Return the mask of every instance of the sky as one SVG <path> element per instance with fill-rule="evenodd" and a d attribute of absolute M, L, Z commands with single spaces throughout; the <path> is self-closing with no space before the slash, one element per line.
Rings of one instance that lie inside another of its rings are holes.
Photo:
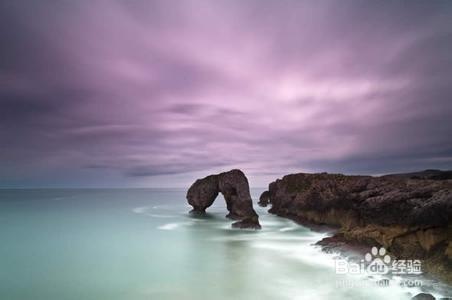
<path fill-rule="evenodd" d="M 246 173 L 252 187 L 261 187 L 286 174 L 298 172 L 337 172 L 349 174 L 378 174 L 420 170 L 429 168 L 452 169 L 452 1 L 284 1 L 219 0 L 211 1 L 138 1 L 0 0 L 0 187 L 187 187 L 197 178 L 238 167 Z"/>

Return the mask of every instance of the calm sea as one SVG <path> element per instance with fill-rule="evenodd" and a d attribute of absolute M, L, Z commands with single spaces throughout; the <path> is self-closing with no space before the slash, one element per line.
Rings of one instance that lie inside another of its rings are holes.
<path fill-rule="evenodd" d="M 91 299 L 95 300 L 134 299 L 180 300 L 185 299 L 285 300 L 290 299 L 410 299 L 410 293 L 415 294 L 419 291 L 398 286 L 378 287 L 372 284 L 373 279 L 365 276 L 337 275 L 332 255 L 325 254 L 312 245 L 323 236 L 285 219 L 268 214 L 265 209 L 257 208 L 263 230 L 257 231 L 230 229 L 231 221 L 223 217 L 227 214 L 223 198 L 219 198 L 206 217 L 201 219 L 191 217 L 187 212 L 191 209 L 186 203 L 184 189 L 139 189 L 73 190 L 0 190 L 0 299 L 9 300 L 70 300 Z M 255 201 L 262 190 L 251 190 Z"/>

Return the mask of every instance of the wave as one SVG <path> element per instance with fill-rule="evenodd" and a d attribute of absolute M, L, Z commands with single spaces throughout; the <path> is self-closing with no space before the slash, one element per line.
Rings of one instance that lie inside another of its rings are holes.
<path fill-rule="evenodd" d="M 157 208 L 157 206 L 149 207 L 151 206 L 139 206 L 141 207 L 136 207 L 132 209 L 133 212 L 139 214 L 141 214 L 155 218 L 170 218 L 175 217 L 174 215 L 170 215 L 151 213 L 150 211 Z"/>
<path fill-rule="evenodd" d="M 292 227 L 284 227 L 278 230 L 281 232 L 283 232 L 295 230 L 298 228 Z"/>
<path fill-rule="evenodd" d="M 139 207 L 136 207 L 132 209 L 133 212 L 139 214 L 145 213 L 149 208 L 149 206 L 143 206 Z"/>
<path fill-rule="evenodd" d="M 177 228 L 181 224 L 175 223 L 168 223 L 157 227 L 158 229 L 163 230 L 173 230 Z"/>
<path fill-rule="evenodd" d="M 145 215 L 156 218 L 172 218 L 176 216 L 170 215 L 160 215 L 156 214 L 146 213 Z"/>

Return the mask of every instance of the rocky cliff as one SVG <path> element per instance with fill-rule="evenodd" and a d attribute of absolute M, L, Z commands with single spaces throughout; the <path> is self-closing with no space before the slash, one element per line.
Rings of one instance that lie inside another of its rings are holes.
<path fill-rule="evenodd" d="M 288 175 L 271 183 L 267 192 L 261 196 L 260 204 L 265 206 L 269 202 L 272 206 L 269 212 L 307 224 L 320 224 L 338 227 L 338 232 L 333 236 L 318 243 L 325 247 L 348 244 L 373 245 L 383 246 L 399 259 L 422 259 L 424 270 L 452 284 L 452 180 L 448 179 L 449 175 L 428 171 L 409 175 L 400 174 L 380 177 L 362 176 L 347 176 L 339 174 L 307 174 L 303 173 Z"/>
<path fill-rule="evenodd" d="M 219 193 L 223 193 L 229 213 L 227 217 L 238 221 L 231 225 L 236 228 L 248 228 L 259 229 L 261 228 L 258 220 L 258 216 L 253 207 L 250 193 L 248 180 L 242 171 L 235 169 L 230 171 L 214 175 L 211 175 L 201 179 L 196 180 L 189 189 L 186 196 L 189 204 L 193 207 L 192 213 L 205 213 L 206 209 L 212 205 Z"/>

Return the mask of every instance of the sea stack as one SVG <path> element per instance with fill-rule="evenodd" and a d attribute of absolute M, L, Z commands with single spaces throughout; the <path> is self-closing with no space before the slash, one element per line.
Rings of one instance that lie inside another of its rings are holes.
<path fill-rule="evenodd" d="M 208 176 L 204 178 L 196 180 L 187 191 L 187 201 L 194 209 L 190 212 L 200 214 L 205 213 L 206 209 L 212 205 L 220 192 L 224 196 L 229 213 L 226 217 L 238 221 L 231 225 L 235 228 L 240 228 L 261 229 L 258 219 L 258 215 L 253 208 L 252 199 L 250 193 L 248 181 L 242 170 L 234 169 L 230 171 Z"/>

